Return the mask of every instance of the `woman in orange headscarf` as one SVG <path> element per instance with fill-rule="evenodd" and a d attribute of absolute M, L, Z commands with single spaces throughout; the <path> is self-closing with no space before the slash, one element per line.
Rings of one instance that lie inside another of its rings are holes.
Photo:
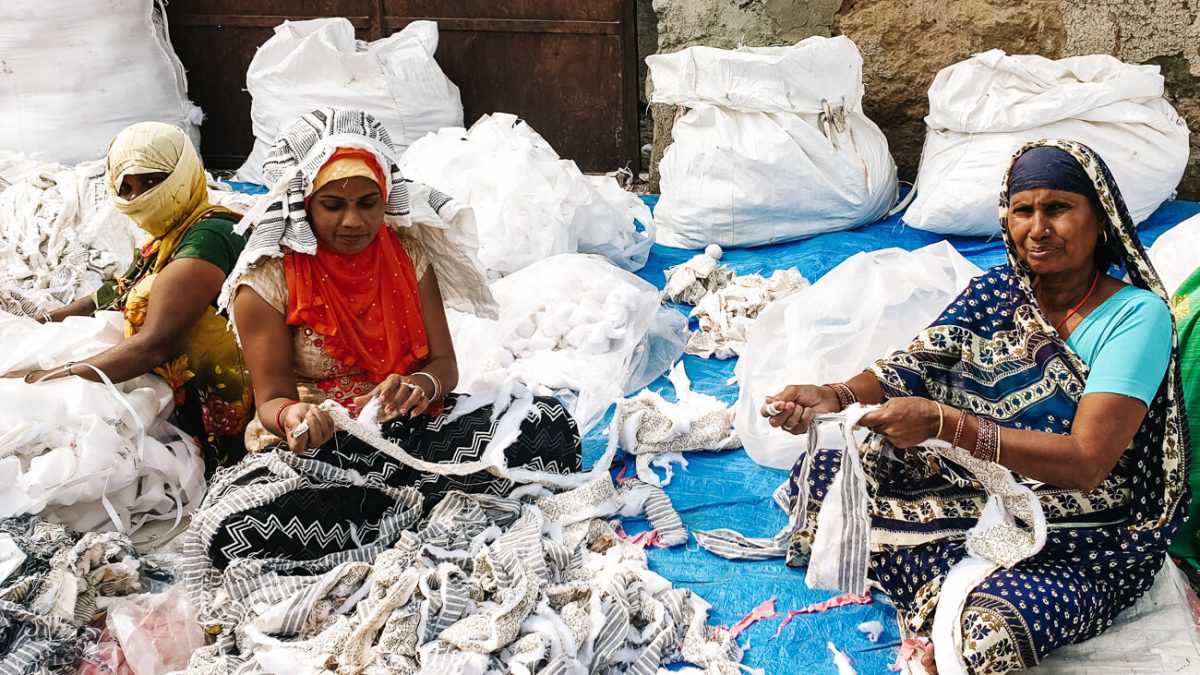
<path fill-rule="evenodd" d="M 454 476 L 418 471 L 378 451 L 359 438 L 334 429 L 333 419 L 318 404 L 329 398 L 355 411 L 378 398 L 382 436 L 425 462 L 479 463 L 494 439 L 502 447 L 506 466 L 560 473 L 580 469 L 581 447 L 578 429 L 562 405 L 552 398 L 537 398 L 512 437 L 498 425 L 490 405 L 455 411 L 458 369 L 433 255 L 414 238 L 397 234 L 408 221 L 408 186 L 394 165 L 392 145 L 382 125 L 363 112 L 324 109 L 310 113 L 282 130 L 265 164 L 263 173 L 275 188 L 245 220 L 255 228 L 224 293 L 253 378 L 258 413 L 247 442 L 253 450 L 266 444 L 250 436 L 267 437 L 277 450 L 286 449 L 359 476 L 381 477 L 393 488 L 416 486 L 429 505 L 451 490 L 505 494 L 513 482 L 489 471 Z M 300 542 L 293 526 L 283 531 L 273 523 L 302 521 L 308 530 L 332 531 L 350 522 L 370 531 L 396 503 L 388 499 L 377 505 L 356 486 L 345 486 L 340 497 L 321 491 L 321 509 L 311 509 L 315 496 L 294 493 L 223 521 L 220 531 L 237 532 L 237 537 L 214 536 L 242 555 L 322 555 L 344 551 L 343 544 Z M 227 562 L 224 544 L 214 543 L 209 552 L 218 568 Z"/>

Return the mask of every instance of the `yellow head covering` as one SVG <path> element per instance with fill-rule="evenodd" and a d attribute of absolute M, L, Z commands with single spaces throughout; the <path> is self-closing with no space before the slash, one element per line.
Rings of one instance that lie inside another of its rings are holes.
<path fill-rule="evenodd" d="M 367 178 L 374 182 L 378 182 L 377 175 L 363 158 L 357 157 L 344 157 L 331 160 L 323 166 L 313 179 L 313 194 L 328 183 L 353 177 L 362 177 Z"/>
<path fill-rule="evenodd" d="M 165 123 L 145 122 L 132 125 L 118 134 L 111 143 L 107 158 L 107 186 L 116 208 L 134 221 L 153 238 L 151 245 L 157 244 L 158 256 L 155 266 L 156 272 L 166 265 L 181 239 L 195 222 L 215 211 L 229 211 L 209 203 L 206 178 L 200 158 L 189 138 L 181 129 Z M 124 176 L 156 172 L 169 173 L 167 179 L 134 199 L 127 200 L 117 195 Z"/>

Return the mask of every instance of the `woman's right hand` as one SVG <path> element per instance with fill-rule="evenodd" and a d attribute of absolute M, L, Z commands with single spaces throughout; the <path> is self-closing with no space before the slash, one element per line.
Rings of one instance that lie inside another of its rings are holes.
<path fill-rule="evenodd" d="M 300 454 L 311 448 L 320 447 L 331 439 L 336 429 L 332 419 L 327 412 L 314 405 L 302 402 L 288 407 L 284 412 L 282 419 L 284 436 L 289 448 L 293 453 Z M 308 423 L 308 431 L 296 437 L 292 432 L 303 423 Z"/>
<path fill-rule="evenodd" d="M 760 410 L 761 415 L 768 418 L 771 426 L 780 428 L 795 435 L 806 433 L 814 416 L 823 413 L 836 412 L 841 409 L 836 394 L 830 387 L 810 385 L 790 385 L 774 396 L 768 396 L 765 403 Z M 778 414 L 772 415 L 769 408 L 772 404 Z"/>

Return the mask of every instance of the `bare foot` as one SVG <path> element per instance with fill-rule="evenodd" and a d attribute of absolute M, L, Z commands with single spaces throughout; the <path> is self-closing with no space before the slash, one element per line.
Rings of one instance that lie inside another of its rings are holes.
<path fill-rule="evenodd" d="M 922 666 L 929 675 L 937 675 L 937 669 L 934 656 L 934 646 L 931 640 L 921 650 L 921 654 L 920 661 Z"/>

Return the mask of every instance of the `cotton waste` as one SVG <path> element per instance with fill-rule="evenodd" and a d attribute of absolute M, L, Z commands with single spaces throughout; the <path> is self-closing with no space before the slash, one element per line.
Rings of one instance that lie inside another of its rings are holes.
<path fill-rule="evenodd" d="M 510 274 L 550 256 L 567 253 L 601 254 L 626 271 L 636 271 L 645 265 L 655 235 L 654 222 L 648 207 L 636 196 L 621 188 L 614 177 L 584 175 L 573 160 L 562 159 L 543 137 L 515 115 L 498 113 L 482 117 L 468 130 L 450 127 L 430 134 L 412 144 L 401 158 L 400 167 L 406 177 L 435 187 L 475 209 L 479 239 L 479 259 L 494 277 Z M 645 227 L 638 231 L 635 220 Z"/>
<path fill-rule="evenodd" d="M 291 121 L 317 108 L 330 107 L 367 111 L 384 125 L 397 147 L 402 149 L 428 133 L 444 127 L 462 127 L 463 108 L 458 87 L 446 77 L 434 57 L 439 41 L 438 25 L 432 21 L 413 21 L 394 34 L 369 43 L 356 39 L 354 25 L 345 17 L 284 21 L 255 53 L 246 74 L 246 87 L 252 98 L 250 114 L 255 138 L 253 150 L 237 174 L 238 180 L 263 184 L 261 170 L 270 148 L 280 130 Z"/>
<path fill-rule="evenodd" d="M 81 659 L 100 637 L 100 630 L 91 625 L 114 599 L 141 592 L 146 585 L 169 579 L 169 573 L 143 558 L 127 537 L 118 533 L 77 532 L 34 516 L 0 519 L 0 669 L 7 673 L 52 673 L 56 675 L 73 675 L 78 671 Z"/>
<path fill-rule="evenodd" d="M 762 310 L 770 303 L 790 296 L 809 286 L 808 282 L 795 268 L 774 271 L 768 279 L 758 274 L 739 275 L 727 267 L 717 264 L 722 254 L 720 247 L 711 244 L 705 251 L 683 264 L 667 270 L 664 297 L 673 303 L 695 305 L 689 316 L 698 322 L 699 331 L 690 333 L 686 353 L 708 358 L 728 359 L 741 355 L 746 348 L 750 328 Z"/>
<path fill-rule="evenodd" d="M 661 489 L 636 480 L 618 489 L 609 473 L 620 429 L 613 425 L 606 454 L 586 473 L 563 475 L 506 468 L 502 458 L 503 442 L 495 440 L 484 453 L 485 468 L 521 483 L 509 497 L 450 492 L 426 512 L 416 489 L 388 487 L 377 475 L 344 471 L 282 451 L 254 454 L 238 466 L 220 470 L 184 539 L 185 579 L 202 624 L 217 641 L 193 654 L 188 671 L 205 675 L 232 673 L 398 672 L 409 673 L 657 673 L 662 665 L 685 661 L 725 675 L 740 672 L 741 650 L 729 634 L 706 625 L 708 605 L 698 596 L 650 571 L 643 549 L 620 538 L 609 518 L 645 512 L 653 525 L 677 538 L 682 529 L 663 519 L 662 508 L 679 521 Z M 214 568 L 207 555 L 216 527 L 237 512 L 280 498 L 290 490 L 352 484 L 386 492 L 397 505 L 374 539 L 321 559 L 232 558 L 223 571 Z M 448 463 L 428 466 L 378 435 L 367 409 L 355 420 L 334 404 L 326 404 L 337 425 L 411 467 L 456 475 L 480 470 L 480 466 Z M 490 395 L 485 403 L 497 405 L 500 426 L 528 415 L 528 392 L 507 400 L 505 394 Z"/>
<path fill-rule="evenodd" d="M 996 48 L 940 70 L 929 89 L 929 113 L 925 119 L 928 129 L 912 200 L 902 219 L 908 226 L 943 234 L 999 236 L 996 193 L 1013 154 L 1027 142 L 1050 138 L 1077 140 L 1093 148 L 1111 168 L 1135 223 L 1141 223 L 1174 194 L 1188 162 L 1189 129 L 1164 96 L 1164 78 L 1158 65 L 1130 65 L 1108 55 L 1087 55 L 1054 60 L 1035 55 L 1010 55 Z"/>
<path fill-rule="evenodd" d="M 670 247 L 697 249 L 713 243 L 730 248 L 782 242 L 860 226 L 882 218 L 897 200 L 896 168 L 883 133 L 863 112 L 862 56 L 850 38 L 841 37 L 811 37 L 791 46 L 729 49 L 695 46 L 670 54 L 658 54 L 646 58 L 653 84 L 652 103 L 678 106 L 670 143 L 660 163 L 661 197 L 655 212 L 659 227 L 657 242 Z"/>
<path fill-rule="evenodd" d="M 658 289 L 596 255 L 566 254 L 541 260 L 490 285 L 499 308 L 499 319 L 491 320 L 452 311 L 447 312 L 459 362 L 459 390 L 467 393 L 496 389 L 511 381 L 529 387 L 539 395 L 554 395 L 563 401 L 584 431 L 594 424 L 614 400 L 646 386 L 674 363 L 683 352 L 685 319 L 678 311 L 661 306 Z"/>
<path fill-rule="evenodd" d="M 635 458 L 636 474 L 640 480 L 653 485 L 667 485 L 672 475 L 671 465 L 677 463 L 687 466 L 681 452 L 708 450 L 728 450 L 741 447 L 741 442 L 733 428 L 734 411 L 714 397 L 693 390 L 681 362 L 673 367 L 667 376 L 675 391 L 676 402 L 668 402 L 658 393 L 645 389 L 633 397 L 621 400 L 613 417 L 613 426 L 618 432 L 619 448 Z M 661 480 L 651 467 L 665 467 L 667 477 Z"/>
<path fill-rule="evenodd" d="M 13 181 L 6 187 L 0 182 L 0 311 L 23 315 L 55 310 L 95 290 L 104 282 L 125 271 L 132 261 L 134 249 L 145 236 L 134 222 L 113 207 L 104 183 L 104 161 L 89 161 L 72 167 L 43 162 L 16 152 L 0 158 L 0 176 L 13 176 Z"/>
<path fill-rule="evenodd" d="M 104 158 L 112 138 L 123 129 L 137 122 L 161 121 L 184 129 L 198 147 L 202 111 L 188 99 L 186 74 L 170 42 L 164 0 L 126 0 L 98 3 L 69 0 L 6 0 L 0 4 L 0 114 L 0 149 L 11 151 L 38 151 L 66 165 Z"/>
<path fill-rule="evenodd" d="M 167 420 L 173 409 L 173 395 L 168 385 L 158 376 L 146 375 L 116 385 L 69 376 L 30 385 L 20 378 L 0 378 L 0 431 L 0 518 L 32 513 L 81 531 L 114 529 L 131 532 L 147 521 L 158 520 L 177 521 L 204 498 L 204 464 L 194 439 Z M 119 343 L 124 337 L 120 314 L 105 311 L 96 317 L 71 317 L 62 322 L 39 324 L 32 319 L 0 313 L 0 373 L 59 366 L 70 361 L 80 361 Z"/>

